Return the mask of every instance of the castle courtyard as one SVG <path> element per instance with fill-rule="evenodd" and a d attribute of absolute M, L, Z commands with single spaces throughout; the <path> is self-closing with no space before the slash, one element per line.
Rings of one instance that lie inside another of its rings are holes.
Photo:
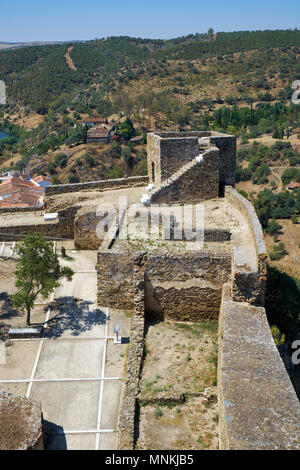
<path fill-rule="evenodd" d="M 32 317 L 32 323 L 45 323 L 46 328 L 43 338 L 39 339 L 8 340 L 6 348 L 6 362 L 0 365 L 0 389 L 27 396 L 32 400 L 42 404 L 47 449 L 115 449 L 117 445 L 117 424 L 123 381 L 125 353 L 127 344 L 113 345 L 114 326 L 120 323 L 122 336 L 129 337 L 129 320 L 124 313 L 95 306 L 96 289 L 95 252 L 74 252 L 67 250 L 70 260 L 65 262 L 74 268 L 75 274 L 72 282 L 64 284 L 55 293 L 51 304 L 36 307 Z M 0 321 L 12 325 L 24 325 L 25 319 L 9 309 L 6 313 L 2 308 Z M 5 292 L 9 295 L 5 281 L 1 279 L 0 289 L 3 297 Z"/>

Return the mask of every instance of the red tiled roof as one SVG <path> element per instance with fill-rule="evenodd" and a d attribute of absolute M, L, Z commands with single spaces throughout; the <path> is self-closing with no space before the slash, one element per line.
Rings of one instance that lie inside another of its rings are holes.
<path fill-rule="evenodd" d="M 15 206 L 15 204 L 26 207 L 27 206 L 38 207 L 40 199 L 43 194 L 43 190 L 37 185 L 29 181 L 24 181 L 22 177 L 18 176 L 13 176 L 13 177 L 1 184 L 0 185 L 0 194 L 4 199 L 0 199 L 0 207 L 8 207 Z"/>
<path fill-rule="evenodd" d="M 99 136 L 103 137 L 107 137 L 109 133 L 109 131 L 103 127 L 99 126 L 92 128 L 88 130 L 88 136 L 91 137 Z"/>
<path fill-rule="evenodd" d="M 34 181 L 38 183 L 39 182 L 44 181 L 51 182 L 51 178 L 48 176 L 41 175 L 37 176 L 31 179 Z"/>

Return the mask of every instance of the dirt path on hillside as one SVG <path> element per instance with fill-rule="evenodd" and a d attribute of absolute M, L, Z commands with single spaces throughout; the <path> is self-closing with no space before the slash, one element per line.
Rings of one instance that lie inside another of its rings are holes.
<path fill-rule="evenodd" d="M 270 168 L 271 172 L 271 176 L 273 176 L 277 184 L 277 189 L 276 187 L 275 191 L 277 194 L 283 191 L 283 184 L 281 179 L 281 175 L 282 175 L 284 171 L 287 167 L 272 167 Z"/>
<path fill-rule="evenodd" d="M 74 46 L 70 46 L 68 49 L 67 53 L 65 55 L 66 61 L 68 65 L 72 70 L 76 71 L 77 69 L 77 68 L 74 63 L 71 57 L 70 56 L 70 52 L 73 50 Z"/>

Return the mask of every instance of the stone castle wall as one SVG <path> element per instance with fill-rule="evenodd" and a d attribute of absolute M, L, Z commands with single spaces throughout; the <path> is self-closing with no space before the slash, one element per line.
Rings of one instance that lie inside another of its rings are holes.
<path fill-rule="evenodd" d="M 235 186 L 235 180 L 236 158 L 236 137 L 232 136 L 216 136 L 212 135 L 209 139 L 211 145 L 217 147 L 219 150 L 219 179 L 221 184 Z"/>
<path fill-rule="evenodd" d="M 150 252 L 147 256 L 146 277 L 145 308 L 148 317 L 155 316 L 182 321 L 213 321 L 218 319 L 221 299 L 222 284 L 231 279 L 231 253 L 214 253 L 202 251 L 196 251 L 182 254 L 165 252 L 161 253 Z"/>
<path fill-rule="evenodd" d="M 130 343 L 127 362 L 127 370 L 125 387 L 122 400 L 119 424 L 119 437 L 118 448 L 121 450 L 128 450 L 133 449 L 135 442 L 135 423 L 137 407 L 137 398 L 140 390 L 139 386 L 139 382 L 144 353 L 145 305 L 145 253 L 136 253 L 133 259 L 134 307 L 134 312 L 131 324 L 131 328 Z"/>
<path fill-rule="evenodd" d="M 299 423 L 300 419 L 300 404 L 273 339 L 264 307 L 256 307 L 243 302 L 232 302 L 229 286 L 224 286 L 219 322 L 218 394 L 220 450 L 256 450 L 299 449 L 300 435 Z"/>
<path fill-rule="evenodd" d="M 14 241 L 19 239 L 18 235 L 23 235 L 40 233 L 46 237 L 53 239 L 74 239 L 74 225 L 75 215 L 79 207 L 75 206 L 59 211 L 58 212 L 58 220 L 34 224 L 34 219 L 25 224 L 19 225 L 4 226 L 0 227 L 0 241 Z"/>
<path fill-rule="evenodd" d="M 240 210 L 242 214 L 246 217 L 253 236 L 257 258 L 257 270 L 255 271 L 249 272 L 241 270 L 235 270 L 233 284 L 232 288 L 233 292 L 233 300 L 241 302 L 245 301 L 253 304 L 264 305 L 265 293 L 267 277 L 267 261 L 268 257 L 263 234 L 262 228 L 254 208 L 252 204 L 232 187 L 226 186 L 225 196 L 231 203 Z"/>
<path fill-rule="evenodd" d="M 231 253 L 215 253 L 200 251 L 186 253 L 152 252 L 147 253 L 146 278 L 145 308 L 148 316 L 157 315 L 172 319 L 193 321 L 216 320 L 219 312 L 221 297 L 221 291 L 223 284 L 231 278 Z M 107 305 L 111 307 L 122 309 L 132 309 L 134 305 L 134 272 L 133 255 L 126 251 L 103 250 L 98 250 L 97 275 L 97 291 L 98 305 Z"/>
<path fill-rule="evenodd" d="M 134 309 L 134 294 L 133 271 L 133 263 L 132 256 L 127 252 L 123 252 L 111 250 L 105 250 L 99 249 L 97 257 L 97 301 L 98 305 L 108 306 L 120 309 Z"/>
<path fill-rule="evenodd" d="M 148 133 L 147 138 L 148 170 L 149 180 L 151 184 L 159 185 L 170 176 L 177 172 L 180 168 L 193 159 L 207 147 L 216 147 L 220 150 L 219 169 L 219 179 L 221 184 L 226 184 L 235 185 L 236 147 L 236 137 L 211 131 L 192 131 L 190 132 L 164 132 Z"/>
<path fill-rule="evenodd" d="M 217 198 L 219 194 L 219 151 L 216 147 L 212 147 L 204 153 L 202 161 L 193 160 L 186 165 L 181 167 L 179 171 L 172 175 L 170 179 L 159 186 L 151 193 L 151 203 L 161 203 L 174 204 L 187 203 L 185 204 L 197 203 L 208 199 Z"/>

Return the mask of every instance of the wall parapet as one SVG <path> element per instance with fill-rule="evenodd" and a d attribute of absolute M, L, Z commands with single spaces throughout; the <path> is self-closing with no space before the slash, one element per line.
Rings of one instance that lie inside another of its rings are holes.
<path fill-rule="evenodd" d="M 148 176 L 133 176 L 133 177 L 114 179 L 102 180 L 83 183 L 75 183 L 55 185 L 46 187 L 46 196 L 50 196 L 60 194 L 92 190 L 94 189 L 99 190 L 120 189 L 130 187 L 138 187 L 143 186 L 147 184 L 149 180 Z"/>
<path fill-rule="evenodd" d="M 220 450 L 254 450 L 299 449 L 300 435 L 300 405 L 293 387 L 273 339 L 264 307 L 256 307 L 245 303 L 233 302 L 230 297 L 228 286 L 224 286 L 220 313 L 219 330 L 218 392 L 220 423 Z"/>
<path fill-rule="evenodd" d="M 261 225 L 253 205 L 234 188 L 230 186 L 225 186 L 225 198 L 232 204 L 239 209 L 246 218 L 248 222 L 254 241 L 257 260 L 257 271 L 250 272 L 246 272 L 235 269 L 233 284 L 233 300 L 240 301 L 245 301 L 259 305 L 264 305 L 265 293 L 267 277 L 267 262 L 268 256 Z"/>
<path fill-rule="evenodd" d="M 134 314 L 131 325 L 130 343 L 128 355 L 126 380 L 121 409 L 119 425 L 119 439 L 118 448 L 122 450 L 133 450 L 135 443 L 135 425 L 137 405 L 137 398 L 140 390 L 139 385 L 140 375 L 144 353 L 145 306 L 145 267 L 147 254 L 144 252 L 137 252 L 134 257 L 133 261 L 134 267 Z"/>
<path fill-rule="evenodd" d="M 172 174 L 169 179 L 165 179 L 162 183 L 154 188 L 150 195 L 151 203 L 165 203 L 169 204 L 180 203 L 197 203 L 208 199 L 217 198 L 219 194 L 219 151 L 217 147 L 211 147 L 203 153 L 202 160 L 193 159 L 189 161 L 184 165 L 179 168 L 179 170 Z M 188 190 L 193 187 L 192 191 Z"/>

